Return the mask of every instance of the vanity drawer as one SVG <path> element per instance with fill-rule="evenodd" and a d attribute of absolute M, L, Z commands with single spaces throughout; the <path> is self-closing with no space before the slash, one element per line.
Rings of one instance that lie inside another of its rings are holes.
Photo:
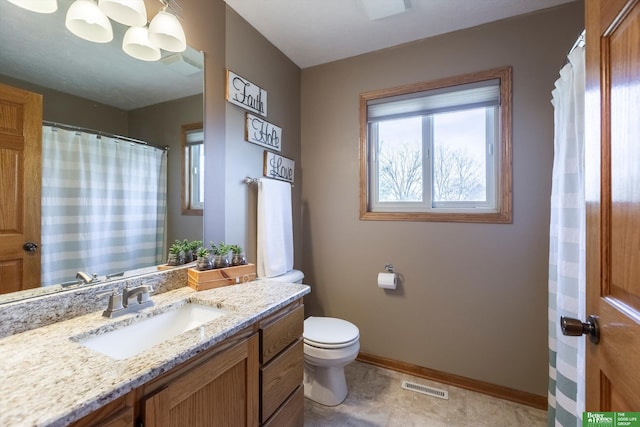
<path fill-rule="evenodd" d="M 304 423 L 304 389 L 301 384 L 289 397 L 286 401 L 265 424 L 262 425 L 265 427 L 303 427 Z"/>
<path fill-rule="evenodd" d="M 303 333 L 304 313 L 304 306 L 300 305 L 289 312 L 261 326 L 260 331 L 260 346 L 261 350 L 260 357 L 260 363 L 266 364 L 274 357 L 292 343 L 301 337 Z"/>
<path fill-rule="evenodd" d="M 261 422 L 265 422 L 303 381 L 303 342 L 300 337 L 296 342 L 260 370 L 261 392 Z"/>

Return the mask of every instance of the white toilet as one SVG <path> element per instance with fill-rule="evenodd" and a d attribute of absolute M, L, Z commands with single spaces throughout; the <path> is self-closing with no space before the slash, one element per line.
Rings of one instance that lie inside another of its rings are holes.
<path fill-rule="evenodd" d="M 304 321 L 304 394 L 306 398 L 327 406 L 334 406 L 343 402 L 348 392 L 345 375 L 344 367 L 357 357 L 359 350 L 359 329 L 350 322 L 340 319 L 328 317 L 315 317 L 311 316 Z M 304 275 L 301 271 L 292 270 L 282 275 L 267 279 L 290 283 L 302 283 Z"/>

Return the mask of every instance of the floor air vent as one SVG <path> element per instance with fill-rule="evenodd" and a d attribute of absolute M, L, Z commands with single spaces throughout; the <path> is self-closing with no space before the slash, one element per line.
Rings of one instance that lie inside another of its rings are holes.
<path fill-rule="evenodd" d="M 448 400 L 448 391 L 437 389 L 419 384 L 406 381 L 402 381 L 401 387 L 408 390 L 417 392 L 439 398 L 443 399 Z"/>

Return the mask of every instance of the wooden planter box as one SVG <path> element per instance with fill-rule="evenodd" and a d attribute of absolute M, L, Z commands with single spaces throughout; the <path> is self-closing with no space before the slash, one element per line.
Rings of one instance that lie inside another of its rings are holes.
<path fill-rule="evenodd" d="M 189 286 L 198 291 L 236 284 L 244 283 L 255 280 L 256 276 L 256 269 L 255 264 L 248 264 L 244 265 L 211 270 L 199 271 L 193 268 L 188 268 L 188 282 Z"/>

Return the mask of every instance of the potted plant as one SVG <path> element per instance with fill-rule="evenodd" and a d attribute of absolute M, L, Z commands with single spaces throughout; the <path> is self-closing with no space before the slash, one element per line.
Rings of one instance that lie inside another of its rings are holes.
<path fill-rule="evenodd" d="M 167 262 L 167 265 L 171 266 L 175 266 L 180 265 L 184 263 L 182 248 L 182 244 L 178 241 L 169 248 L 169 254 Z"/>
<path fill-rule="evenodd" d="M 185 262 L 188 262 L 195 261 L 198 256 L 198 250 L 203 246 L 203 242 L 200 240 L 193 240 L 195 241 L 187 242 L 185 245 L 186 249 L 185 252 L 188 252 L 187 251 L 191 254 L 191 258 L 189 258 L 186 254 L 185 257 Z"/>
<path fill-rule="evenodd" d="M 247 264 L 246 258 L 241 247 L 238 245 L 230 245 L 230 249 L 232 253 L 231 265 L 234 266 L 244 265 Z"/>
<path fill-rule="evenodd" d="M 210 242 L 212 252 L 214 256 L 213 263 L 213 269 L 229 267 L 229 260 L 228 258 L 229 246 L 224 243 L 225 242 L 220 242 L 217 246 L 212 242 Z"/>
<path fill-rule="evenodd" d="M 180 243 L 182 249 L 183 255 L 183 263 L 187 263 L 191 262 L 193 257 L 193 253 L 191 252 L 188 239 L 185 239 L 180 242 L 179 240 L 176 240 L 176 243 Z"/>
<path fill-rule="evenodd" d="M 201 246 L 197 251 L 197 260 L 196 269 L 200 271 L 209 270 L 213 268 L 211 260 L 209 257 L 209 250 Z"/>

